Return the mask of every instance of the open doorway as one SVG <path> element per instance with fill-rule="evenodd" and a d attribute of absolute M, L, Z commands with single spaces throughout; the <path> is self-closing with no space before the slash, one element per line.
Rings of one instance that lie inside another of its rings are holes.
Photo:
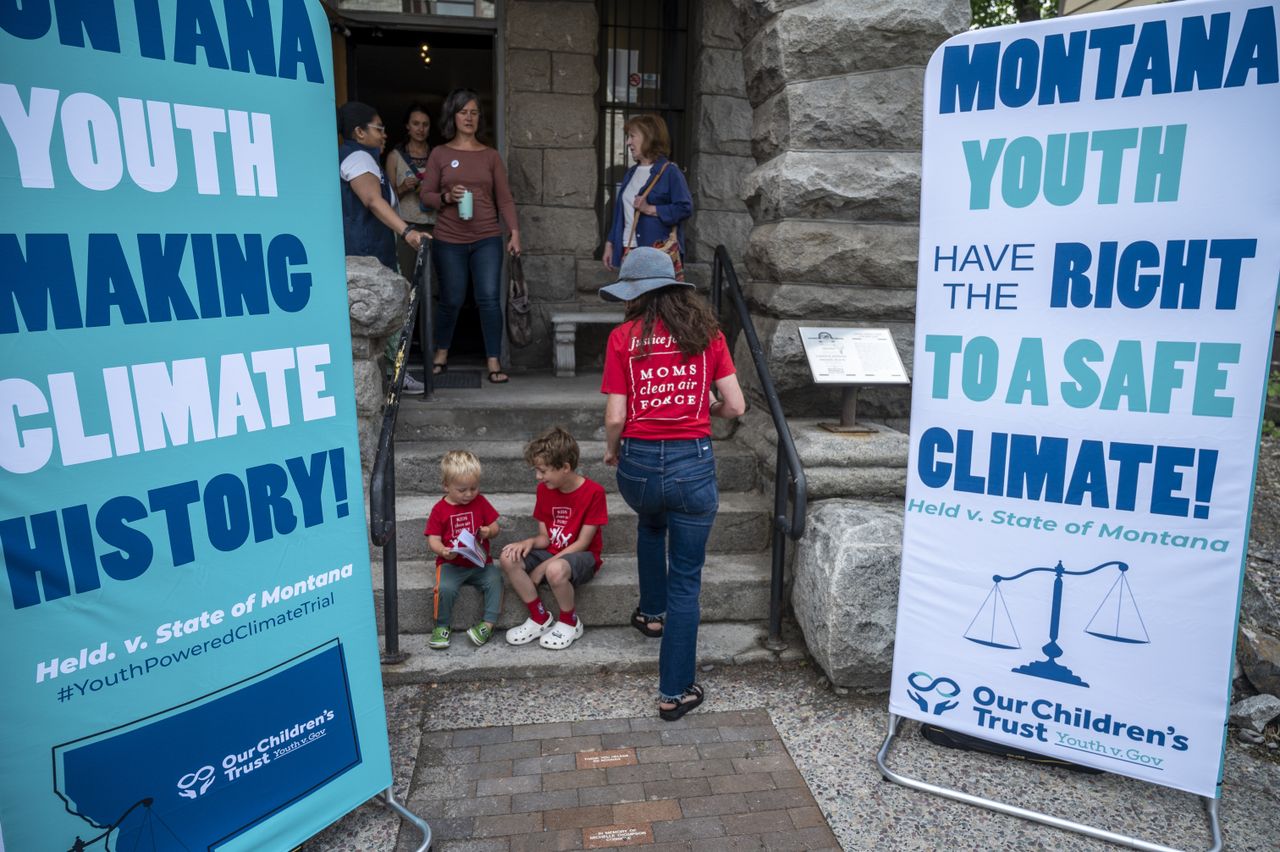
<path fill-rule="evenodd" d="M 499 147 L 497 132 L 498 99 L 496 95 L 495 45 L 496 33 L 363 24 L 348 19 L 346 43 L 346 83 L 348 99 L 361 101 L 376 108 L 388 130 L 388 152 L 405 140 L 404 113 L 411 103 L 420 102 L 430 109 L 431 127 L 427 142 L 432 149 L 445 142 L 440 132 L 440 113 L 445 97 L 453 88 L 466 87 L 480 95 L 483 118 L 478 138 L 487 145 Z M 484 346 L 474 296 L 469 292 L 455 332 L 449 361 L 483 362 Z M 423 360 L 415 339 L 411 360 L 420 364 Z"/>

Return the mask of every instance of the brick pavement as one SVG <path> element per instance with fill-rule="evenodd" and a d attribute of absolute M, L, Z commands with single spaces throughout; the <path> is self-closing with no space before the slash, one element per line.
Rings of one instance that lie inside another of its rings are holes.
<path fill-rule="evenodd" d="M 477 728 L 424 734 L 408 805 L 432 825 L 435 852 L 512 852 L 630 847 L 647 850 L 839 850 L 839 845 L 764 709 L 714 713 L 697 711 L 672 724 L 650 717 Z M 416 832 L 402 832 L 401 850 L 414 848 L 407 842 Z"/>

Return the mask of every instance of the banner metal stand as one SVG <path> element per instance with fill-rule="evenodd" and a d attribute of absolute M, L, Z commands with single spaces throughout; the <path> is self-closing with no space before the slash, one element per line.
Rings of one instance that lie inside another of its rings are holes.
<path fill-rule="evenodd" d="M 904 718 L 890 712 L 888 733 L 876 757 L 877 764 L 884 778 L 900 785 L 967 804 L 1088 836 L 1129 848 L 1154 852 L 1181 852 L 1175 848 L 1157 844 L 1016 806 L 932 784 L 896 773 L 887 766 L 887 758 L 899 726 Z M 1218 799 L 1201 796 L 1206 806 L 1213 843 L 1207 852 L 1218 852 L 1223 848 L 1218 811 Z"/>
<path fill-rule="evenodd" d="M 379 798 L 385 805 L 393 810 L 405 821 L 410 823 L 421 832 L 423 839 L 421 845 L 416 848 L 415 852 L 428 852 L 432 839 L 432 830 L 427 822 L 396 800 L 393 788 L 389 787 L 384 790 Z"/>

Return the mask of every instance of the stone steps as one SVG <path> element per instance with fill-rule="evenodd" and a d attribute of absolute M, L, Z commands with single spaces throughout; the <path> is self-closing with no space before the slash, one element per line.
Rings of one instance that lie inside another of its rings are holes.
<path fill-rule="evenodd" d="M 581 375 L 570 378 L 555 378 L 549 373 L 515 373 L 508 385 L 485 384 L 478 390 L 441 389 L 428 400 L 417 397 L 404 397 L 398 417 L 396 431 L 397 441 L 434 441 L 466 445 L 470 440 L 504 438 L 522 444 L 553 425 L 564 425 L 580 442 L 603 439 L 603 415 L 605 398 L 599 391 L 601 378 L 599 373 Z"/>
<path fill-rule="evenodd" d="M 584 636 L 566 649 L 558 651 L 541 648 L 536 641 L 519 647 L 508 646 L 499 632 L 483 647 L 474 647 L 463 633 L 455 633 L 450 648 L 436 651 L 427 647 L 427 634 L 408 634 L 400 636 L 400 649 L 410 654 L 402 664 L 382 666 L 383 683 L 388 686 L 464 680 L 468 681 L 583 676 L 609 672 L 656 672 L 661 641 L 646 638 L 630 627 L 595 627 L 584 617 Z M 699 626 L 697 659 L 701 667 L 750 664 L 804 659 L 803 643 L 798 636 L 787 636 L 789 648 L 778 655 L 764 648 L 762 643 L 767 634 L 767 626 L 759 622 L 743 623 L 710 623 Z"/>
<path fill-rule="evenodd" d="M 481 485 L 483 493 L 533 491 L 536 481 L 523 456 L 525 440 L 469 439 L 455 446 L 474 452 L 484 467 Z M 398 494 L 418 493 L 435 495 L 441 493 L 439 459 L 455 445 L 443 440 L 396 442 L 396 485 Z M 759 479 L 759 465 L 754 454 L 734 442 L 718 441 L 714 444 L 718 482 L 722 492 L 755 490 Z M 611 492 L 617 492 L 615 470 L 603 463 L 605 445 L 603 440 L 579 440 L 580 454 L 579 472 L 598 482 Z"/>
<path fill-rule="evenodd" d="M 701 609 L 703 622 L 752 621 L 768 617 L 770 561 L 767 551 L 749 554 L 708 554 L 702 577 Z M 599 626 L 626 626 L 638 602 L 636 557 L 619 555 L 608 557 L 594 579 L 577 590 L 576 607 L 590 623 Z M 397 570 L 399 627 L 403 634 L 429 633 L 433 625 L 432 615 L 435 580 L 435 561 L 399 561 Z M 475 587 L 464 587 L 458 595 L 451 620 L 454 627 L 465 628 L 479 621 L 483 615 L 482 594 Z M 504 628 L 521 623 L 527 616 L 527 611 L 517 595 L 507 586 L 498 626 Z M 376 612 L 379 630 L 383 630 L 384 597 L 382 562 L 377 559 L 372 568 Z M 556 607 L 549 588 L 540 591 L 550 611 L 555 612 Z"/>
<path fill-rule="evenodd" d="M 707 545 L 708 552 L 747 553 L 763 550 L 768 544 L 770 532 L 770 508 L 763 496 L 754 492 L 738 493 L 721 493 L 719 511 Z M 427 515 L 439 497 L 425 494 L 400 494 L 397 498 L 397 552 L 401 561 L 424 558 L 428 553 L 423 536 Z M 502 531 L 495 543 L 499 545 L 532 536 L 537 532 L 537 524 L 532 516 L 535 499 L 531 489 L 524 493 L 490 493 L 485 495 L 501 515 Z M 618 494 L 607 494 L 607 506 L 610 522 L 603 531 L 605 554 L 634 554 L 636 541 L 635 515 Z M 380 564 L 381 548 L 371 547 L 371 557 Z"/>

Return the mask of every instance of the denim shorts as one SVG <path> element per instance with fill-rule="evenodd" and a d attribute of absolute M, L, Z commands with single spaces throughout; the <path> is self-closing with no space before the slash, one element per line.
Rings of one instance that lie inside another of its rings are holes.
<path fill-rule="evenodd" d="M 596 572 L 596 566 L 595 557 L 588 551 L 579 551 L 567 554 L 553 554 L 546 550 L 530 550 L 524 558 L 524 568 L 527 573 L 531 572 L 544 562 L 553 558 L 559 558 L 564 560 L 569 564 L 571 571 L 570 580 L 572 586 L 576 587 L 584 584 L 592 579 Z"/>

